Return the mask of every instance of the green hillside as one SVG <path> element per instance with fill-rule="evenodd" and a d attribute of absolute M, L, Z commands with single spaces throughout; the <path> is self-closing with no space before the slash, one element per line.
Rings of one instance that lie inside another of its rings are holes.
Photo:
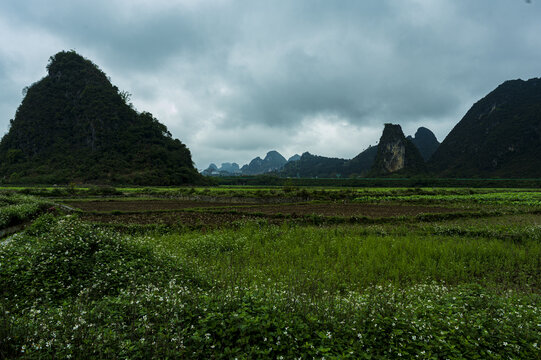
<path fill-rule="evenodd" d="M 440 176 L 483 177 L 541 178 L 541 159 L 539 155 L 541 151 L 541 79 L 531 79 L 527 81 L 517 80 L 505 82 L 474 105 L 443 141 L 432 157 L 430 163 L 431 170 Z"/>
<path fill-rule="evenodd" d="M 59 53 L 51 57 L 47 67 L 48 75 L 25 90 L 26 94 L 11 123 L 9 131 L 0 142 L 0 177 L 3 182 L 22 183 L 61 183 L 72 182 L 115 183 L 149 185 L 164 185 L 198 183 L 204 181 L 194 168 L 189 149 L 177 139 L 173 139 L 165 126 L 147 112 L 138 112 L 128 105 L 129 94 L 112 85 L 106 74 L 94 64 L 73 51 Z"/>

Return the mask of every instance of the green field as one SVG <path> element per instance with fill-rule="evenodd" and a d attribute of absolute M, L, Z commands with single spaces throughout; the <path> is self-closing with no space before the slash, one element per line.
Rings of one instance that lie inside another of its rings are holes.
<path fill-rule="evenodd" d="M 149 188 L 73 187 L 5 188 L 0 195 L 0 223 L 3 229 L 19 225 L 25 229 L 0 238 L 0 358 L 42 359 L 47 358 L 143 359 L 152 358 L 388 359 L 405 358 L 440 359 L 539 359 L 541 355 L 541 191 L 529 189 L 467 188 L 344 188 L 285 186 L 223 186 L 211 188 Z"/>

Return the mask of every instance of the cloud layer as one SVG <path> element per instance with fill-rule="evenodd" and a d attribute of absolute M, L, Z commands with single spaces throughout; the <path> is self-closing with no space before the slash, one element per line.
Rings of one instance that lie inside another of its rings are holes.
<path fill-rule="evenodd" d="M 325 1 L 321 0 L 231 1 L 162 1 L 130 0 L 79 2 L 64 0 L 4 1 L 0 6 L 0 81 L 3 91 L 0 101 L 0 130 L 4 133 L 22 97 L 21 89 L 44 76 L 48 57 L 61 50 L 74 49 L 100 66 L 117 86 L 132 93 L 132 101 L 139 110 L 150 111 L 190 148 L 197 166 L 202 169 L 212 162 L 234 161 L 241 164 L 274 148 L 286 156 L 307 151 L 321 155 L 351 158 L 378 139 L 385 122 L 400 123 L 407 134 L 413 134 L 419 125 L 433 129 L 440 142 L 473 103 L 507 79 L 539 77 L 541 73 L 541 3 L 516 0 L 417 0 Z"/>

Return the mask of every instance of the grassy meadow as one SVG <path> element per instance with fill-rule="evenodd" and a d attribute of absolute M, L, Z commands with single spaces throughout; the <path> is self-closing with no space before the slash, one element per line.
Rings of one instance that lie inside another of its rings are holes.
<path fill-rule="evenodd" d="M 541 357 L 541 191 L 527 189 L 461 188 L 355 188 L 228 186 L 211 188 L 167 188 L 53 187 L 4 189 L 0 195 L 0 224 L 3 229 L 20 225 L 22 229 L 0 238 L 0 358 L 42 359 L 46 358 L 143 359 L 152 358 L 299 359 L 535 359 Z"/>

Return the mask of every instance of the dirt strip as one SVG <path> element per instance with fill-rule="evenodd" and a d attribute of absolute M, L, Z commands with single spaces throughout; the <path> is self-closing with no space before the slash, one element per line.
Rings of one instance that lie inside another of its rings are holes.
<path fill-rule="evenodd" d="M 243 213 L 259 213 L 267 215 L 283 214 L 292 215 L 311 215 L 348 217 L 353 216 L 364 216 L 377 218 L 382 217 L 407 216 L 414 216 L 423 213 L 449 213 L 462 211 L 462 209 L 457 209 L 442 207 L 416 206 L 389 205 L 367 204 L 341 203 L 325 203 L 317 204 L 295 204 L 283 205 L 261 206 L 252 206 L 234 209 Z"/>
<path fill-rule="evenodd" d="M 231 206 L 231 203 L 210 202 L 182 200 L 137 200 L 135 201 L 71 201 L 64 203 L 70 206 L 85 211 L 147 211 L 170 210 L 181 210 L 191 208 L 202 208 Z"/>
<path fill-rule="evenodd" d="M 70 206 L 86 211 L 97 211 L 106 212 L 110 211 L 143 212 L 166 210 L 175 210 L 217 208 L 227 209 L 247 214 L 256 214 L 273 215 L 279 214 L 292 215 L 305 215 L 338 216 L 345 217 L 356 216 L 379 217 L 406 216 L 413 216 L 423 213 L 450 213 L 464 210 L 434 206 L 422 206 L 377 204 L 341 203 L 343 202 L 323 203 L 285 204 L 268 205 L 256 204 L 233 205 L 229 203 L 210 202 L 200 201 L 166 200 L 140 200 L 138 201 L 107 201 L 67 202 Z"/>

